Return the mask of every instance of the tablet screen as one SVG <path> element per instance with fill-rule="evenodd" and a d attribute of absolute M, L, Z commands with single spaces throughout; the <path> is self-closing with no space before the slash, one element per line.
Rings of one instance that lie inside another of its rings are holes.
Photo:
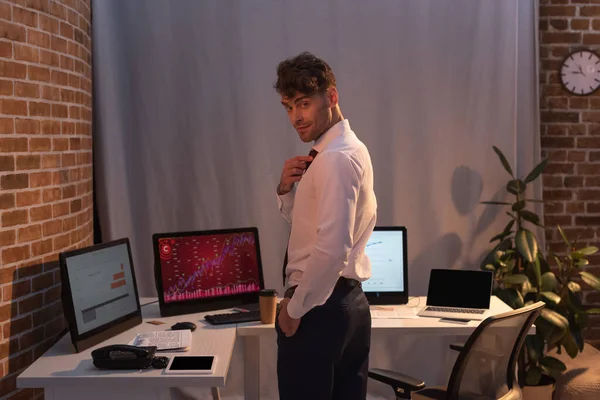
<path fill-rule="evenodd" d="M 185 370 L 190 371 L 211 371 L 214 360 L 214 356 L 175 356 L 168 370 L 179 371 Z"/>

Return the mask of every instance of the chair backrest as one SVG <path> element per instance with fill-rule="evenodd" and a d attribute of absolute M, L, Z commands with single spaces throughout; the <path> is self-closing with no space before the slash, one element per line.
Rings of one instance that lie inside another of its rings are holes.
<path fill-rule="evenodd" d="M 472 398 L 482 399 L 521 398 L 515 372 L 517 360 L 526 337 L 532 325 L 546 304 L 541 301 L 528 306 L 490 317 L 482 321 L 466 342 L 455 363 L 448 384 L 447 399 Z"/>

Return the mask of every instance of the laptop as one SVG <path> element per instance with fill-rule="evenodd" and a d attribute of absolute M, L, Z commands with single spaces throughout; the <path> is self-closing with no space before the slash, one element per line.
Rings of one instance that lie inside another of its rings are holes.
<path fill-rule="evenodd" d="M 432 269 L 430 275 L 426 305 L 417 315 L 424 317 L 432 317 L 465 320 L 482 320 L 488 317 L 492 291 L 493 275 L 491 271 Z"/>

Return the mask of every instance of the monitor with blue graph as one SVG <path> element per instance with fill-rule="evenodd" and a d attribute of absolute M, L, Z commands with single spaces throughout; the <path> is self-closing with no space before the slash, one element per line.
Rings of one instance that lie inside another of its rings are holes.
<path fill-rule="evenodd" d="M 362 284 L 363 289 L 370 303 L 382 305 L 406 304 L 408 300 L 408 276 L 407 253 L 407 228 L 402 226 L 377 226 L 372 233 L 366 246 L 365 252 L 369 259 L 371 266 L 371 277 Z"/>
<path fill-rule="evenodd" d="M 258 232 L 256 227 L 173 233 L 162 233 L 153 235 L 153 244 L 155 256 L 155 276 L 161 315 L 176 315 L 256 304 L 258 300 L 258 293 L 264 286 Z"/>

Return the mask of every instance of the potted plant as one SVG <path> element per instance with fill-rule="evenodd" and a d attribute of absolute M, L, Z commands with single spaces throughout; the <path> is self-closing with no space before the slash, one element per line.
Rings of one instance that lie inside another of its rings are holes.
<path fill-rule="evenodd" d="M 510 202 L 489 201 L 482 203 L 500 205 L 510 208 L 507 214 L 510 218 L 503 231 L 493 237 L 489 242 L 496 242 L 494 248 L 482 261 L 480 268 L 494 272 L 494 284 L 493 293 L 513 308 L 519 308 L 540 300 L 545 302 L 546 306 L 536 321 L 536 334 L 527 337 L 520 365 L 525 378 L 525 384 L 529 386 L 548 385 L 551 392 L 555 377 L 567 368 L 560 360 L 547 355 L 548 351 L 556 347 L 559 352 L 564 348 L 570 357 L 575 357 L 583 348 L 582 331 L 586 324 L 588 314 L 598 313 L 598 309 L 585 310 L 581 303 L 579 277 L 583 282 L 600 291 L 600 280 L 593 275 L 579 269 L 587 264 L 585 257 L 599 250 L 595 247 L 576 248 L 576 244 L 571 244 L 560 227 L 558 229 L 569 251 L 563 258 L 553 255 L 552 257 L 557 264 L 554 272 L 540 250 L 536 236 L 530 227 L 542 227 L 539 216 L 527 208 L 532 202 L 542 202 L 536 199 L 529 199 L 525 196 L 527 185 L 537 179 L 543 172 L 548 162 L 548 158 L 543 159 L 524 179 L 516 178 L 509 163 L 501 151 L 494 145 L 494 149 L 504 168 L 512 176 L 505 188 L 515 198 Z"/>

